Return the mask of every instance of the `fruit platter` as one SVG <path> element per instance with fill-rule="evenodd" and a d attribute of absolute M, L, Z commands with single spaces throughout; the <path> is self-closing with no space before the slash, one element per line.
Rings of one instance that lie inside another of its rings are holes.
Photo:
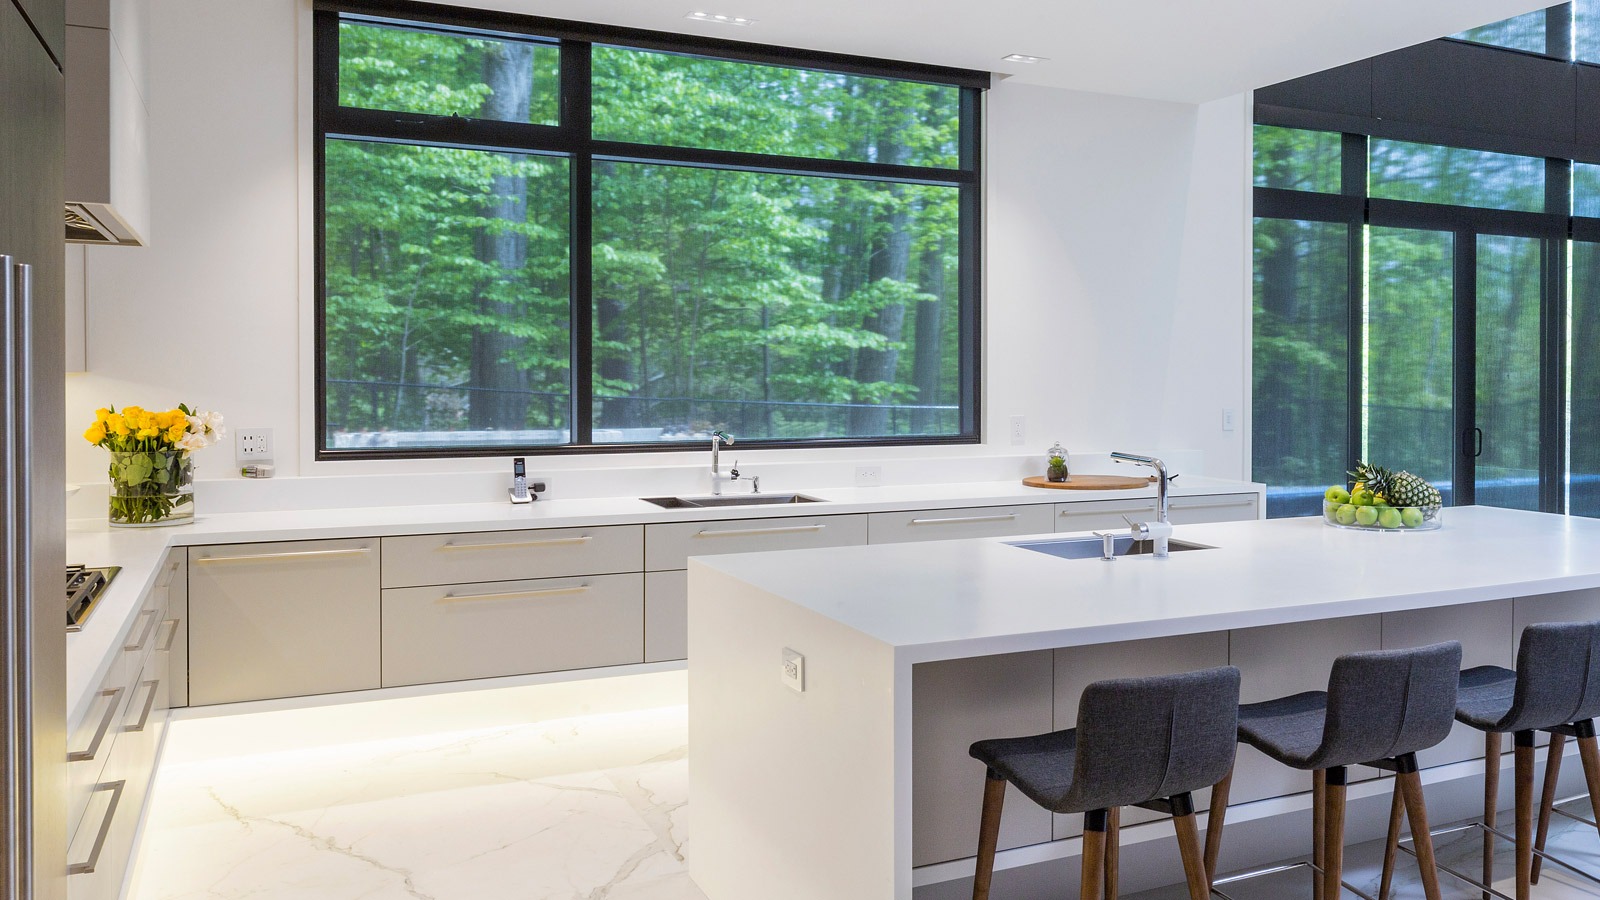
<path fill-rule="evenodd" d="M 1441 527 L 1442 498 L 1439 490 L 1423 479 L 1406 471 L 1396 471 L 1362 461 L 1348 474 L 1351 480 L 1350 486 L 1336 485 L 1328 488 L 1324 497 L 1323 515 L 1325 523 L 1333 527 L 1364 531 L 1400 533 L 1435 530 Z"/>

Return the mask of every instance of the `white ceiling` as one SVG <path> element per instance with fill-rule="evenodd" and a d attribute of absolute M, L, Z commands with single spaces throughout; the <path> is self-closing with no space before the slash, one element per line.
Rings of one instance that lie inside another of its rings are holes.
<path fill-rule="evenodd" d="M 582 21 L 992 71 L 1029 84 L 1183 102 L 1204 102 L 1389 51 L 1547 6 L 1548 0 L 1054 0 L 986 0 L 703 0 L 453 0 L 462 5 Z M 752 18 L 756 24 L 744 27 L 697 22 L 683 18 L 693 10 Z M 1034 65 L 1003 62 L 1001 57 L 1016 53 L 1049 58 Z"/>

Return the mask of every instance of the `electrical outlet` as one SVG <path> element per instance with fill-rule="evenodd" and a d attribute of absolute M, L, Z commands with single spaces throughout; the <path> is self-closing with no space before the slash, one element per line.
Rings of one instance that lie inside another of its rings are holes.
<path fill-rule="evenodd" d="M 1235 430 L 1235 412 L 1233 408 L 1224 408 L 1222 411 L 1222 430 L 1226 432 L 1231 432 Z"/>
<path fill-rule="evenodd" d="M 1010 422 L 1011 444 L 1016 445 L 1020 445 L 1024 444 L 1026 440 L 1025 416 L 1011 416 Z"/>
<path fill-rule="evenodd" d="M 788 648 L 784 648 L 782 652 L 782 665 L 780 673 L 780 677 L 783 684 L 798 693 L 803 693 L 805 689 L 804 683 L 805 675 L 805 660 L 804 656 Z"/>
<path fill-rule="evenodd" d="M 236 459 L 241 462 L 250 461 L 268 461 L 273 459 L 272 428 L 241 428 L 235 430 L 236 444 Z"/>
<path fill-rule="evenodd" d="M 881 466 L 858 466 L 855 470 L 855 484 L 859 487 L 871 487 L 880 486 L 882 482 Z"/>

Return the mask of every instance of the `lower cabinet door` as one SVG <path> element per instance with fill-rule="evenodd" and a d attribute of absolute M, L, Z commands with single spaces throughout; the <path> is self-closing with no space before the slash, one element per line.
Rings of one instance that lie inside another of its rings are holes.
<path fill-rule="evenodd" d="M 643 576 L 636 573 L 383 590 L 382 628 L 383 685 L 396 686 L 639 663 L 644 660 L 644 607 Z"/>
<path fill-rule="evenodd" d="M 648 572 L 645 577 L 645 662 L 653 662 L 678 660 L 687 658 L 687 571 Z"/>

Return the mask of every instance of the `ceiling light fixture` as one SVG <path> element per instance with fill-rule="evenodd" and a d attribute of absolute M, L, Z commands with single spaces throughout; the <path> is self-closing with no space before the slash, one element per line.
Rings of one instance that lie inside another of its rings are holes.
<path fill-rule="evenodd" d="M 749 18 L 719 14 L 714 14 L 701 11 L 696 11 L 686 14 L 685 18 L 692 20 L 710 22 L 729 25 L 746 26 L 753 24 L 755 20 Z"/>
<path fill-rule="evenodd" d="M 1019 63 L 1032 64 L 1048 61 L 1048 58 L 1034 56 L 1021 54 L 1011 54 L 1002 58 L 1003 61 Z"/>

